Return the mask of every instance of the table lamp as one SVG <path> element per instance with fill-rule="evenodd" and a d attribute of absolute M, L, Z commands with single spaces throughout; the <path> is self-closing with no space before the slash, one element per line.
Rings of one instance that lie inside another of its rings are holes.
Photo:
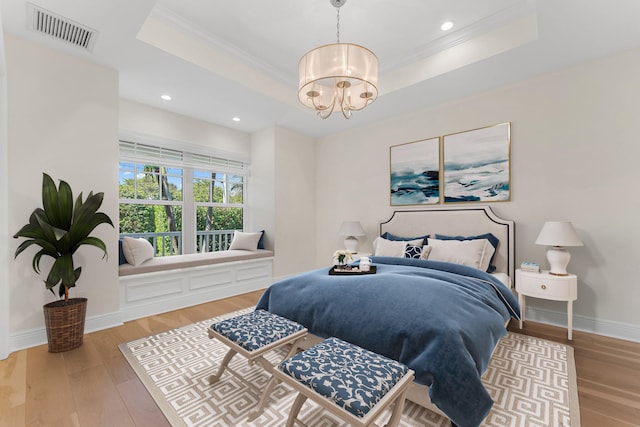
<path fill-rule="evenodd" d="M 542 229 L 535 242 L 536 244 L 550 246 L 546 254 L 550 267 L 549 273 L 553 275 L 564 276 L 568 274 L 566 268 L 570 260 L 570 253 L 563 247 L 568 246 L 584 246 L 570 221 L 549 221 L 544 224 Z"/>
<path fill-rule="evenodd" d="M 358 240 L 356 236 L 364 236 L 365 233 L 361 225 L 358 221 L 344 221 L 339 230 L 338 234 L 342 236 L 346 236 L 344 240 L 344 245 L 345 249 L 354 254 L 357 253 L 358 244 Z"/>

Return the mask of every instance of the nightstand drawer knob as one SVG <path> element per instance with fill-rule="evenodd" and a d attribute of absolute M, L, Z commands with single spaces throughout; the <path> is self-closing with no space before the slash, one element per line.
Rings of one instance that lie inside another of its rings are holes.
<path fill-rule="evenodd" d="M 542 284 L 544 285 L 541 285 L 541 289 L 546 290 L 547 286 L 546 288 L 546 285 Z"/>

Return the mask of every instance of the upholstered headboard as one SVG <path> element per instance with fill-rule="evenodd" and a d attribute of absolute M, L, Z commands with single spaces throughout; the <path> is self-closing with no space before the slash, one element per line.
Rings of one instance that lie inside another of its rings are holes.
<path fill-rule="evenodd" d="M 500 218 L 494 214 L 489 206 L 472 206 L 451 208 L 445 207 L 420 210 L 395 211 L 388 220 L 380 224 L 380 234 L 387 232 L 401 236 L 414 236 L 428 234 L 432 236 L 439 234 L 458 236 L 465 236 L 491 233 L 497 237 L 500 241 L 495 259 L 496 271 L 506 273 L 513 279 L 515 275 L 515 225 L 513 221 Z"/>

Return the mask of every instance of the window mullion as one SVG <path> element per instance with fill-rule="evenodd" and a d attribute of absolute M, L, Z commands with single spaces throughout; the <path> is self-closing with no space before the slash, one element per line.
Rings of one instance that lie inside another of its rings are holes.
<path fill-rule="evenodd" d="M 193 169 L 186 166 L 183 170 L 183 209 L 182 226 L 183 248 L 183 254 L 195 253 L 196 249 L 196 218 L 194 202 L 193 179 Z"/>

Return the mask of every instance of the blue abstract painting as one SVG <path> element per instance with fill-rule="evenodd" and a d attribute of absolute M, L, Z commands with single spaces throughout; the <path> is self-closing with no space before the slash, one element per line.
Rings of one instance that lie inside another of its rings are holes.
<path fill-rule="evenodd" d="M 391 205 L 409 205 L 432 204 L 438 203 L 440 199 L 439 182 L 439 166 L 440 162 L 439 147 L 439 137 L 393 146 L 390 149 L 390 195 Z"/>
<path fill-rule="evenodd" d="M 443 184 L 444 199 L 445 203 L 467 202 L 481 202 L 504 201 L 510 200 L 510 122 L 497 125 L 455 134 L 443 136 L 443 159 L 444 163 Z"/>

